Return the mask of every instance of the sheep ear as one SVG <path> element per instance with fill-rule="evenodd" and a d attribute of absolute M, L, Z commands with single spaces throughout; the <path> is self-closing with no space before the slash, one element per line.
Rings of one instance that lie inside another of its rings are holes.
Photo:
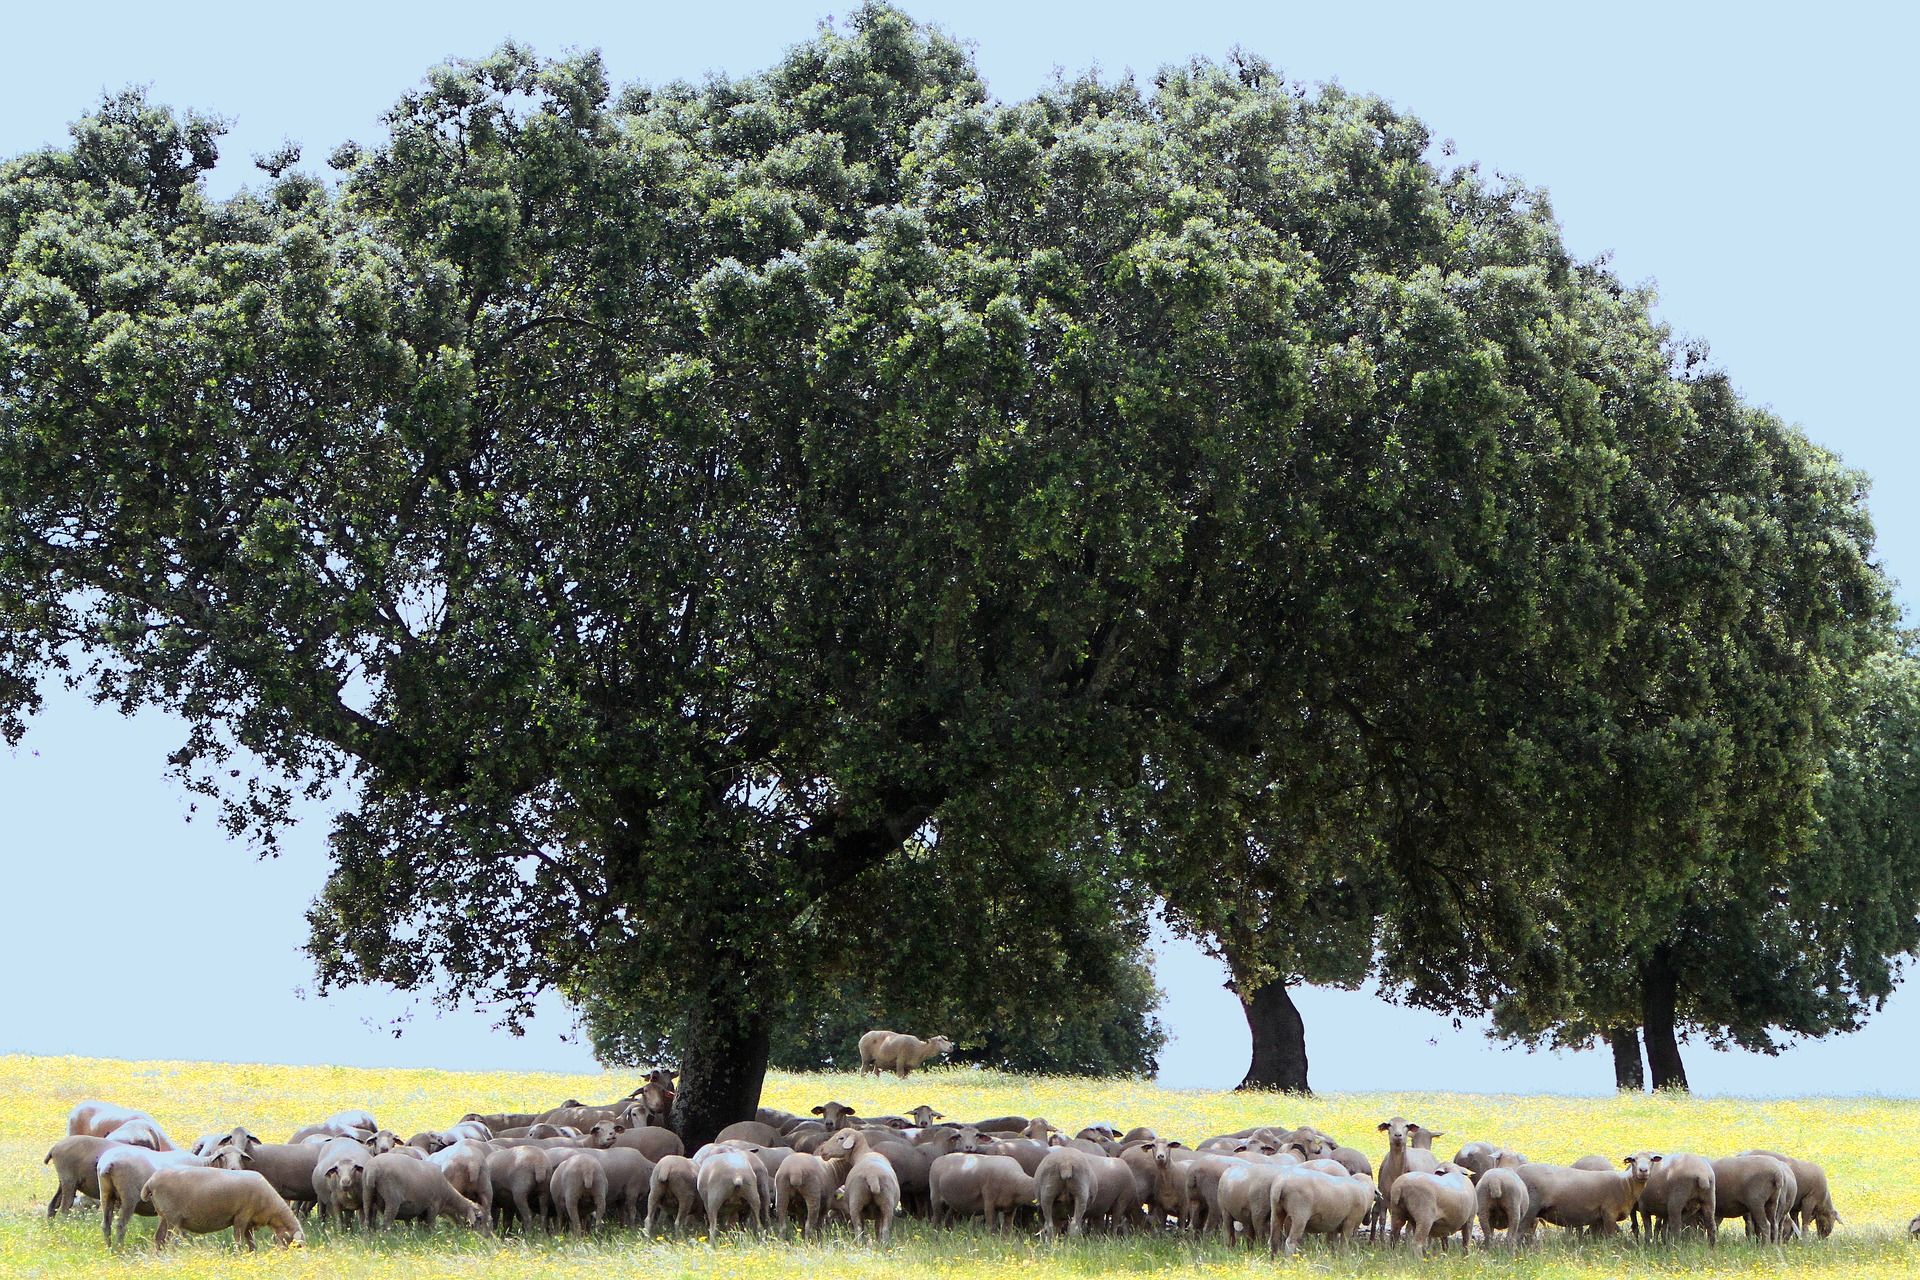
<path fill-rule="evenodd" d="M 1445 1131 L 1428 1131 L 1430 1136 L 1437 1139 L 1446 1136 Z"/>
<path fill-rule="evenodd" d="M 818 1105 L 811 1109 L 811 1113 L 815 1115 L 824 1115 L 824 1106 Z"/>
<path fill-rule="evenodd" d="M 1383 1132 L 1388 1130 L 1390 1126 L 1388 1122 L 1382 1122 L 1377 1125 L 1377 1130 Z"/>
<path fill-rule="evenodd" d="M 1170 1148 L 1183 1148 L 1184 1144 L 1177 1140 L 1172 1140 L 1167 1142 L 1167 1146 Z"/>

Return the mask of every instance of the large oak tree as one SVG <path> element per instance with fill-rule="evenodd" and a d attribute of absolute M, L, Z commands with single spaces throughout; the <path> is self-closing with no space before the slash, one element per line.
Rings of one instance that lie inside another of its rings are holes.
<path fill-rule="evenodd" d="M 1549 948 L 1541 903 L 1580 846 L 1583 875 L 1660 874 L 1628 839 L 1672 806 L 1806 823 L 1824 703 L 1886 628 L 1861 525 L 1793 531 L 1841 541 L 1791 583 L 1824 622 L 1819 634 L 1727 632 L 1763 707 L 1767 769 L 1748 777 L 1714 754 L 1669 787 L 1620 787 L 1687 749 L 1656 686 L 1685 667 L 1642 660 L 1646 589 L 1696 548 L 1732 597 L 1768 588 L 1771 561 L 1719 559 L 1711 521 L 1663 539 L 1661 512 L 1699 513 L 1701 495 L 1672 481 L 1676 457 L 1741 443 L 1674 375 L 1671 345 L 1603 269 L 1570 260 L 1540 194 L 1435 164 L 1418 121 L 1332 88 L 1310 95 L 1252 58 L 1172 69 L 1153 86 L 1064 80 L 1026 102 L 993 103 L 959 45 L 875 5 L 756 76 L 612 91 L 595 56 L 545 63 L 518 47 L 436 70 L 389 113 L 383 139 L 333 152 L 334 182 L 273 156 L 263 188 L 215 201 L 202 188 L 218 126 L 121 94 L 74 127 L 72 144 L 12 160 L 0 176 L 0 703 L 11 737 L 56 671 L 119 706 L 165 705 L 191 725 L 174 764 L 268 847 L 296 789 L 334 792 L 333 873 L 309 920 L 322 983 L 377 981 L 522 1009 L 541 988 L 616 990 L 669 1023 L 683 1073 L 675 1123 L 695 1141 L 753 1109 L 779 1010 L 817 975 L 877 970 L 915 913 L 1046 924 L 1040 890 L 1063 874 L 1128 902 L 1235 874 L 1208 798 L 1251 785 L 1271 870 L 1381 857 L 1404 909 L 1379 930 L 1380 964 L 1404 997 L 1437 1005 L 1492 1001 Z M 946 929 L 957 962 L 920 974 L 959 1002 L 993 965 L 1057 961 L 1072 930 Z M 1730 464 L 1731 504 L 1768 501 L 1776 473 Z"/>

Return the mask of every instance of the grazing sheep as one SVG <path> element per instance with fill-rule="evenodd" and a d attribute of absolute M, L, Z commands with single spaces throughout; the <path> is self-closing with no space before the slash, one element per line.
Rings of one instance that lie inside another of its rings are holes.
<path fill-rule="evenodd" d="M 697 1184 L 697 1172 L 691 1160 L 683 1155 L 666 1155 L 656 1162 L 650 1180 L 647 1215 L 644 1226 L 645 1232 L 651 1236 L 663 1211 L 672 1208 L 676 1233 L 683 1235 L 700 1200 Z"/>
<path fill-rule="evenodd" d="M 316 1203 L 313 1181 L 314 1172 L 323 1151 L 340 1138 L 292 1144 L 255 1143 L 241 1151 L 241 1167 L 261 1174 L 282 1198 L 305 1209 Z"/>
<path fill-rule="evenodd" d="M 425 1161 L 396 1151 L 374 1155 L 366 1167 L 362 1189 L 363 1219 L 369 1231 L 390 1229 L 396 1220 L 421 1220 L 430 1232 L 442 1214 L 467 1227 L 484 1228 L 487 1219 L 479 1206 L 455 1190 L 441 1169 Z"/>
<path fill-rule="evenodd" d="M 605 1168 L 592 1152 L 582 1151 L 565 1158 L 556 1165 L 550 1178 L 549 1193 L 555 1218 L 565 1223 L 573 1234 L 592 1234 L 606 1213 L 609 1187 Z"/>
<path fill-rule="evenodd" d="M 756 1237 L 764 1237 L 766 1201 L 770 1180 L 763 1164 L 750 1152 L 718 1149 L 697 1165 L 696 1185 L 706 1213 L 709 1238 L 716 1237 L 723 1223 L 736 1214 L 744 1225 L 750 1222 Z"/>
<path fill-rule="evenodd" d="M 311 1179 L 314 1195 L 323 1223 L 352 1228 L 356 1217 L 364 1211 L 363 1191 L 366 1168 L 372 1157 L 361 1144 L 351 1139 L 336 1139 L 319 1150 Z"/>
<path fill-rule="evenodd" d="M 284 1246 L 304 1243 L 304 1233 L 290 1206 L 260 1174 L 248 1171 L 198 1167 L 170 1167 L 154 1172 L 145 1190 L 158 1218 L 155 1247 L 162 1250 L 173 1232 L 204 1234 L 232 1228 L 237 1246 L 254 1251 L 253 1232 L 262 1227 L 272 1230 L 278 1242 Z"/>
<path fill-rule="evenodd" d="M 786 1233 L 796 1197 L 805 1210 L 805 1218 L 801 1225 L 802 1238 L 819 1238 L 827 1206 L 835 1187 L 832 1171 L 826 1161 L 817 1156 L 797 1153 L 784 1160 L 773 1176 L 774 1212 L 778 1230 L 783 1237 Z"/>
<path fill-rule="evenodd" d="M 874 1152 L 854 1160 L 836 1200 L 842 1207 L 853 1228 L 856 1241 L 863 1240 L 866 1216 L 870 1213 L 875 1217 L 877 1242 L 883 1247 L 890 1245 L 892 1226 L 897 1206 L 901 1203 L 901 1189 L 894 1167 L 883 1157 Z"/>
<path fill-rule="evenodd" d="M 929 1172 L 929 1191 L 932 1217 L 936 1227 L 979 1212 L 990 1230 L 1003 1223 L 1010 1229 L 1014 1211 L 1035 1202 L 1035 1180 L 1015 1160 L 1008 1156 L 953 1153 L 934 1159 Z"/>
<path fill-rule="evenodd" d="M 1514 1169 L 1493 1165 L 1480 1172 L 1475 1188 L 1477 1216 L 1484 1239 L 1490 1247 L 1494 1242 L 1498 1231 L 1506 1230 L 1505 1243 L 1509 1249 L 1517 1247 L 1520 1226 L 1527 1215 L 1530 1199 L 1525 1183 Z"/>
<path fill-rule="evenodd" d="M 1840 1219 L 1832 1200 L 1827 1176 L 1820 1165 L 1776 1152 L 1765 1150 L 1753 1150 L 1740 1154 L 1767 1156 L 1780 1160 L 1794 1173 L 1797 1191 L 1791 1215 L 1796 1227 L 1802 1234 L 1809 1225 L 1816 1229 L 1821 1238 L 1828 1238 Z"/>
<path fill-rule="evenodd" d="M 1429 1241 L 1437 1238 L 1443 1250 L 1446 1238 L 1456 1231 L 1460 1233 L 1463 1253 L 1468 1250 L 1472 1224 L 1478 1207 L 1475 1188 L 1464 1170 L 1450 1164 L 1443 1164 L 1431 1171 L 1411 1171 L 1400 1176 L 1394 1183 L 1388 1201 L 1391 1224 L 1391 1239 L 1397 1244 L 1402 1229 L 1408 1224 L 1413 1225 L 1408 1247 L 1416 1254 L 1423 1254 Z"/>
<path fill-rule="evenodd" d="M 858 1050 L 861 1061 L 861 1074 L 880 1074 L 881 1069 L 878 1062 L 880 1051 L 887 1041 L 899 1033 L 886 1029 L 873 1029 L 863 1034 L 858 1041 Z"/>
<path fill-rule="evenodd" d="M 1528 1191 L 1530 1204 L 1520 1234 L 1525 1241 L 1532 1242 L 1539 1220 L 1570 1230 L 1584 1229 L 1594 1234 L 1615 1234 L 1618 1222 L 1630 1214 L 1653 1169 L 1663 1157 L 1646 1151 L 1624 1157 L 1622 1170 L 1604 1172 L 1530 1163 L 1517 1170 Z"/>
<path fill-rule="evenodd" d="M 150 1216 L 155 1212 L 145 1193 L 150 1179 L 163 1167 L 207 1167 L 217 1162 L 226 1168 L 237 1168 L 238 1154 L 226 1148 L 219 1148 L 214 1156 L 196 1156 L 188 1152 L 158 1152 L 148 1148 L 122 1144 L 102 1153 L 95 1173 L 99 1183 L 103 1241 L 110 1246 L 124 1242 L 126 1229 L 134 1215 Z"/>
<path fill-rule="evenodd" d="M 1373 1206 L 1377 1192 L 1370 1175 L 1344 1173 L 1340 1175 L 1324 1174 L 1286 1174 L 1275 1178 L 1270 1185 L 1268 1212 L 1270 1257 L 1282 1252 L 1292 1256 L 1307 1233 L 1330 1235 L 1336 1248 L 1344 1250 Z"/>
<path fill-rule="evenodd" d="M 933 1058 L 951 1051 L 953 1043 L 946 1035 L 938 1035 L 926 1040 L 907 1034 L 894 1034 L 881 1043 L 873 1058 L 875 1068 L 883 1070 L 890 1070 L 903 1079 Z"/>
<path fill-rule="evenodd" d="M 1797 1184 L 1790 1166 L 1773 1156 L 1741 1155 L 1712 1161 L 1715 1180 L 1715 1217 L 1720 1220 L 1735 1217 L 1743 1217 L 1749 1238 L 1756 1238 L 1764 1242 L 1780 1242 L 1797 1196 Z"/>
<path fill-rule="evenodd" d="M 73 1135 L 56 1141 L 42 1161 L 52 1166 L 60 1183 L 48 1205 L 47 1216 L 51 1218 L 72 1208 L 79 1193 L 98 1201 L 100 1194 L 96 1169 L 97 1162 L 103 1153 L 122 1144 L 99 1137 L 84 1135 Z"/>
<path fill-rule="evenodd" d="M 1075 1148 L 1062 1146 L 1051 1149 L 1034 1171 L 1035 1194 L 1040 1213 L 1043 1238 L 1052 1239 L 1058 1234 L 1056 1211 L 1065 1200 L 1068 1236 L 1077 1236 L 1083 1233 L 1085 1220 L 1095 1192 L 1094 1156 Z"/>

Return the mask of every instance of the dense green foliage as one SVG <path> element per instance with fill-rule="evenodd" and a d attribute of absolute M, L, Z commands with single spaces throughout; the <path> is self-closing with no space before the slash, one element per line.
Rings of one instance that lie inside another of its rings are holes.
<path fill-rule="evenodd" d="M 958 44 L 873 5 L 758 76 L 612 91 L 593 55 L 546 63 L 518 48 L 437 69 L 394 108 L 378 143 L 335 151 L 336 184 L 275 158 L 265 187 L 216 202 L 199 185 L 217 130 L 124 94 L 75 126 L 73 144 L 10 161 L 0 182 L 0 726 L 16 736 L 41 678 L 60 670 L 121 706 L 166 705 L 194 726 L 174 765 L 224 804 L 230 827 L 270 842 L 294 789 L 347 782 L 309 943 L 324 985 L 371 980 L 523 1009 L 538 989 L 617 996 L 682 1063 L 681 1124 L 697 1136 L 751 1108 L 782 1012 L 809 986 L 990 1027 L 1010 984 L 1071 996 L 1091 937 L 1133 933 L 1154 894 L 1253 974 L 1317 973 L 1325 956 L 1371 937 L 1387 989 L 1433 1008 L 1509 1006 L 1557 1017 L 1580 984 L 1566 923 L 1637 946 L 1664 905 L 1744 850 L 1805 848 L 1838 707 L 1891 628 L 1855 478 L 1688 366 L 1637 294 L 1566 254 L 1541 194 L 1433 162 L 1425 129 L 1377 100 L 1291 85 L 1254 58 L 1168 69 L 1150 87 L 1078 78 L 1022 102 L 993 102 Z"/>

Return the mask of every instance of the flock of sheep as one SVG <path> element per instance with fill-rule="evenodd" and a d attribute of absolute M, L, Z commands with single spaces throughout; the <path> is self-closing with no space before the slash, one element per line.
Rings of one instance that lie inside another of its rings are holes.
<path fill-rule="evenodd" d="M 60 1180 L 47 1213 L 71 1209 L 82 1193 L 97 1200 L 107 1243 L 121 1242 L 134 1214 L 157 1216 L 156 1247 L 175 1234 L 233 1230 L 238 1245 L 253 1249 L 253 1232 L 268 1229 L 283 1245 L 304 1242 L 303 1220 L 314 1209 L 335 1225 L 383 1231 L 406 1219 L 432 1227 L 442 1216 L 479 1231 L 590 1233 L 605 1224 L 719 1232 L 731 1222 L 819 1238 L 830 1213 L 887 1245 L 900 1212 L 943 1225 L 978 1217 L 992 1228 L 1033 1220 L 1042 1236 L 1174 1228 L 1291 1254 L 1309 1234 L 1345 1247 L 1362 1227 L 1421 1252 L 1451 1235 L 1513 1245 L 1532 1241 L 1539 1222 L 1605 1236 L 1630 1217 L 1636 1239 L 1696 1230 L 1716 1242 L 1718 1222 L 1740 1217 L 1754 1239 L 1779 1242 L 1814 1231 L 1825 1237 L 1839 1219 L 1820 1166 L 1775 1152 L 1751 1151 L 1720 1159 L 1639 1151 L 1616 1162 L 1590 1156 L 1568 1167 L 1538 1163 L 1486 1142 L 1469 1142 L 1444 1162 L 1431 1151 L 1437 1133 L 1397 1116 L 1379 1123 L 1388 1145 L 1379 1163 L 1315 1127 L 1256 1126 L 1187 1146 L 1147 1129 L 1094 1124 L 1070 1136 L 1041 1118 L 1003 1116 L 956 1124 L 927 1104 L 903 1115 L 860 1116 L 854 1107 L 828 1100 L 803 1117 L 766 1107 L 688 1156 L 667 1120 L 675 1073 L 658 1069 L 633 1093 L 601 1106 L 570 1101 L 539 1113 L 469 1114 L 448 1129 L 400 1137 L 363 1110 L 345 1110 L 269 1144 L 241 1125 L 178 1149 L 149 1114 L 93 1101 L 79 1104 L 46 1159 Z M 869 1062 L 869 1070 L 915 1065 Z"/>

